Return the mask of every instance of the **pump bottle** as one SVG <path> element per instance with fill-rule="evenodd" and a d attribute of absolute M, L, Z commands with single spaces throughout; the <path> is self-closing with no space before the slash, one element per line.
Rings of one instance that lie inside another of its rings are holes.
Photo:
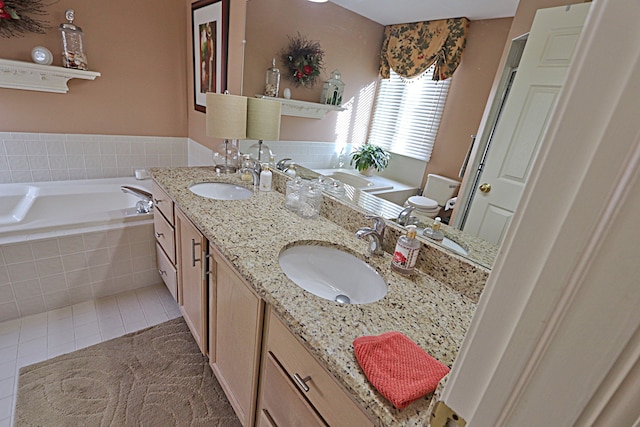
<path fill-rule="evenodd" d="M 400 237 L 397 242 L 391 265 L 392 270 L 404 275 L 410 275 L 414 270 L 418 256 L 420 247 L 420 243 L 416 238 L 416 225 L 409 225 L 405 228 L 407 229 L 407 234 Z"/>

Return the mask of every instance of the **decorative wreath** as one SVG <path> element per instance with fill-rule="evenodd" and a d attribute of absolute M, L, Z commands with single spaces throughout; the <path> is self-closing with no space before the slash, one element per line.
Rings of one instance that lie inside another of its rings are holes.
<path fill-rule="evenodd" d="M 45 7 L 49 4 L 44 4 L 42 0 L 0 0 L 0 36 L 6 38 L 22 36 L 28 32 L 44 34 L 50 27 L 48 22 L 37 18 L 46 14 Z M 35 14 L 36 18 L 28 16 Z"/>
<path fill-rule="evenodd" d="M 309 41 L 305 36 L 301 36 L 299 33 L 294 37 L 288 36 L 289 40 L 289 44 L 288 48 L 281 51 L 281 56 L 282 62 L 288 70 L 287 77 L 294 82 L 296 86 L 310 87 L 314 85 L 317 77 L 324 68 L 323 59 L 324 53 L 318 41 Z"/>

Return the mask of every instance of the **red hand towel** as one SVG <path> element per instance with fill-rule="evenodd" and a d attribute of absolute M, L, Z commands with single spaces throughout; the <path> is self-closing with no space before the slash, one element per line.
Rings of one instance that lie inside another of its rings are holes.
<path fill-rule="evenodd" d="M 449 368 L 431 356 L 410 339 L 399 332 L 388 332 L 377 336 L 364 336 L 355 339 L 353 343 L 356 358 L 368 379 L 377 390 L 398 409 L 402 409 L 421 397 L 435 390 L 440 380 L 449 372 Z"/>

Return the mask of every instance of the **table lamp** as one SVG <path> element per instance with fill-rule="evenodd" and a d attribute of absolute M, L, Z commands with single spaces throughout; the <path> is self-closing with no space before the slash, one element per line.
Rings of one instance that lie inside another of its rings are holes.
<path fill-rule="evenodd" d="M 237 96 L 228 94 L 206 93 L 206 135 L 212 137 L 221 138 L 225 141 L 214 148 L 213 153 L 213 157 L 214 167 L 224 173 L 235 173 L 239 166 L 240 160 L 237 145 L 233 140 L 246 139 L 247 135 L 247 98 L 242 96 Z"/>
<path fill-rule="evenodd" d="M 248 98 L 247 103 L 247 139 L 257 139 L 258 143 L 249 147 L 249 152 L 257 161 L 262 163 L 270 161 L 270 157 L 274 155 L 266 144 L 263 144 L 263 140 L 268 140 L 275 141 L 279 139 L 279 135 L 281 119 L 281 103 L 277 101 L 257 98 Z"/>

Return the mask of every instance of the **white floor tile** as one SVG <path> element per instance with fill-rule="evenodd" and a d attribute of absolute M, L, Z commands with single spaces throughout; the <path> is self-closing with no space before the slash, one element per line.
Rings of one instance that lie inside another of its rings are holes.
<path fill-rule="evenodd" d="M 13 410 L 12 408 L 13 406 L 13 397 L 12 398 L 11 396 L 0 399 L 0 413 L 3 416 L 7 414 L 12 414 Z M 11 424 L 6 424 L 9 425 Z"/>
<path fill-rule="evenodd" d="M 14 392 L 15 376 L 11 377 L 0 380 L 0 399 L 13 396 Z"/>
<path fill-rule="evenodd" d="M 76 340 L 100 334 L 99 326 L 97 321 L 94 322 L 83 324 L 75 327 L 74 329 Z"/>
<path fill-rule="evenodd" d="M 78 338 L 76 341 L 76 350 L 88 347 L 99 343 L 102 341 L 101 338 L 100 334 L 95 334 L 97 335 L 94 335 L 82 338 Z"/>
<path fill-rule="evenodd" d="M 15 359 L 10 361 L 0 363 L 0 379 L 4 379 L 15 376 L 16 372 L 16 363 Z"/>
<path fill-rule="evenodd" d="M 11 361 L 15 361 L 17 359 L 18 345 L 14 345 L 12 346 L 11 346 L 0 349 L 0 363 L 2 363 Z"/>
<path fill-rule="evenodd" d="M 18 332 L 19 332 L 21 321 L 20 319 L 15 319 L 13 320 L 12 320 L 0 323 L 0 340 L 3 335 L 13 333 L 17 331 Z"/>
<path fill-rule="evenodd" d="M 19 329 L 12 331 L 4 333 L 5 334 L 0 335 L 0 348 L 3 348 L 11 346 L 17 345 L 19 341 L 19 337 L 20 333 Z"/>

